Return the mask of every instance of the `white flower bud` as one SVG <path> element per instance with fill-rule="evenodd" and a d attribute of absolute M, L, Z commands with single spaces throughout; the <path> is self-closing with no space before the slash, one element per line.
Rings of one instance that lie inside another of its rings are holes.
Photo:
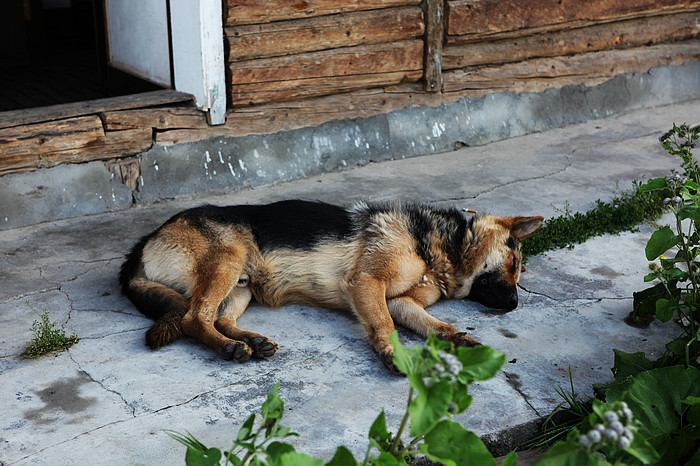
<path fill-rule="evenodd" d="M 613 411 L 608 411 L 604 413 L 604 418 L 606 422 L 611 423 L 619 420 L 617 413 Z"/>
<path fill-rule="evenodd" d="M 629 448 L 631 444 L 631 440 L 629 438 L 625 437 L 620 437 L 618 440 L 618 446 L 620 449 L 624 449 Z"/>
<path fill-rule="evenodd" d="M 614 430 L 610 428 L 605 430 L 604 435 L 608 440 L 615 441 L 619 438 L 619 434 Z"/>
<path fill-rule="evenodd" d="M 592 430 L 588 432 L 587 436 L 591 443 L 597 443 L 601 441 L 602 437 L 601 438 L 601 433 L 597 430 Z"/>
<path fill-rule="evenodd" d="M 581 435 L 579 438 L 579 444 L 585 448 L 591 445 L 591 442 L 588 436 L 584 435 Z"/>
<path fill-rule="evenodd" d="M 625 427 L 623 425 L 620 421 L 615 421 L 610 424 L 610 428 L 616 432 L 621 435 L 624 431 Z"/>

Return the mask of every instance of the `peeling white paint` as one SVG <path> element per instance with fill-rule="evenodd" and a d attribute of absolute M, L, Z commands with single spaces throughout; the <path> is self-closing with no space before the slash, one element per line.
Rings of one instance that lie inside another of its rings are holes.
<path fill-rule="evenodd" d="M 435 138 L 439 137 L 444 133 L 445 129 L 445 124 L 443 123 L 439 123 L 435 122 L 433 125 L 432 130 L 432 134 Z"/>
<path fill-rule="evenodd" d="M 233 176 L 235 177 L 236 175 L 233 168 L 232 164 L 229 161 L 228 166 L 230 171 L 232 175 Z"/>
<path fill-rule="evenodd" d="M 240 159 L 238 160 L 240 168 L 243 172 L 247 172 L 247 169 L 244 162 Z"/>
<path fill-rule="evenodd" d="M 221 150 L 219 150 L 218 153 L 219 160 L 221 164 L 224 164 L 225 163 L 223 159 L 223 156 Z"/>
<path fill-rule="evenodd" d="M 253 151 L 253 155 L 256 159 L 260 157 L 260 155 L 257 150 L 258 149 L 254 149 Z"/>

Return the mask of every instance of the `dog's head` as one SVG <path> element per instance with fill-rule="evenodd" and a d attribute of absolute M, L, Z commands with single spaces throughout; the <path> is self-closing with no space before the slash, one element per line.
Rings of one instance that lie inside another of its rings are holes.
<path fill-rule="evenodd" d="M 491 308 L 511 311 L 518 306 L 517 284 L 519 279 L 521 268 L 520 242 L 536 232 L 543 226 L 543 216 L 525 217 L 500 217 L 483 215 L 473 218 L 464 240 L 462 262 L 459 268 L 458 287 L 454 297 L 471 299 Z"/>

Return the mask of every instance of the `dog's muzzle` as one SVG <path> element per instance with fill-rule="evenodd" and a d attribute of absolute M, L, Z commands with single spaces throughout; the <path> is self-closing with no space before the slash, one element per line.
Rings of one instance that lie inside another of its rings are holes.
<path fill-rule="evenodd" d="M 490 308 L 509 311 L 514 310 L 518 305 L 518 299 L 517 288 L 509 284 L 492 273 L 486 273 L 476 278 L 472 286 L 468 298 L 478 302 Z"/>

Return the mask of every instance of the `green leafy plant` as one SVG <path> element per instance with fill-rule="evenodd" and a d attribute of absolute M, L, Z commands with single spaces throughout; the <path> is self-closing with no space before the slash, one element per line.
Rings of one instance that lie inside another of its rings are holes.
<path fill-rule="evenodd" d="M 674 172 L 669 177 L 653 179 L 638 188 L 640 193 L 658 193 L 674 218 L 674 226 L 661 226 L 651 236 L 645 248 L 646 259 L 653 261 L 644 282 L 658 281 L 655 285 L 634 295 L 633 310 L 629 317 L 631 323 L 643 325 L 654 319 L 666 322 L 674 318 L 682 325 L 681 335 L 667 344 L 665 355 L 654 361 L 647 359 L 644 353 L 630 353 L 614 350 L 615 362 L 612 370 L 616 380 L 611 385 L 599 388 L 602 399 L 593 399 L 592 412 L 578 427 L 572 429 L 565 440 L 558 442 L 534 464 L 538 466 L 556 465 L 655 464 L 700 465 L 700 351 L 698 323 L 700 300 L 700 236 L 695 225 L 700 219 L 700 168 L 693 158 L 692 150 L 698 137 L 698 128 L 674 124 L 671 130 L 660 138 L 662 146 L 671 154 L 681 157 L 682 175 Z"/>
<path fill-rule="evenodd" d="M 521 249 L 524 263 L 530 257 L 553 249 L 570 248 L 593 237 L 605 234 L 614 234 L 632 229 L 641 222 L 657 218 L 661 215 L 663 208 L 662 200 L 663 196 L 659 192 L 648 190 L 640 190 L 640 184 L 635 184 L 634 190 L 622 192 L 609 202 L 597 200 L 594 208 L 584 213 L 576 212 L 571 214 L 567 205 L 562 215 L 545 220 L 543 228 L 523 242 Z"/>
<path fill-rule="evenodd" d="M 676 318 L 681 324 L 684 330 L 681 336 L 668 344 L 665 364 L 681 362 L 687 366 L 692 365 L 700 366 L 700 336 L 698 324 L 700 299 L 700 234 L 697 229 L 697 223 L 700 219 L 700 169 L 693 158 L 692 149 L 698 137 L 698 127 L 692 128 L 685 124 L 678 126 L 674 124 L 672 129 L 661 137 L 661 144 L 669 153 L 680 157 L 684 174 L 672 173 L 669 177 L 653 179 L 639 188 L 644 192 L 658 191 L 665 195 L 664 203 L 674 216 L 674 225 L 661 227 L 652 234 L 645 248 L 646 258 L 651 261 L 650 271 L 644 278 L 645 282 L 658 281 L 655 285 L 643 291 L 634 294 L 634 308 L 629 318 L 634 322 L 644 324 L 656 318 L 663 322 Z"/>
<path fill-rule="evenodd" d="M 41 315 L 30 305 L 30 309 L 40 317 L 40 321 L 34 320 L 31 327 L 34 337 L 28 345 L 28 346 L 22 354 L 22 357 L 36 359 L 50 352 L 69 348 L 78 342 L 79 338 L 74 334 L 67 336 L 63 330 L 55 328 L 58 323 L 50 321 L 49 314 L 46 309 Z"/>
<path fill-rule="evenodd" d="M 479 437 L 451 419 L 452 415 L 464 412 L 473 400 L 467 389 L 472 382 L 489 379 L 497 373 L 505 362 L 505 355 L 487 346 L 455 349 L 451 343 L 442 341 L 431 335 L 423 346 L 409 349 L 402 346 L 395 331 L 390 338 L 395 348 L 394 364 L 408 379 L 410 386 L 406 411 L 395 434 L 387 429 L 385 412 L 381 411 L 369 429 L 369 443 L 363 460 L 359 463 L 345 446 L 338 447 L 332 459 L 327 462 L 296 451 L 292 445 L 278 440 L 298 435 L 280 424 L 284 408 L 283 402 L 278 395 L 279 383 L 270 391 L 261 411 L 262 419 L 256 428 L 256 415 L 252 415 L 244 422 L 228 451 L 207 447 L 191 435 L 168 431 L 168 435 L 187 446 L 186 463 L 192 466 L 218 465 L 223 461 L 234 466 L 251 465 L 287 466 L 298 465 L 327 465 L 332 466 L 361 465 L 405 465 L 418 454 L 443 465 L 496 465 L 495 460 Z M 509 454 L 502 464 L 508 466 L 516 463 L 515 454 Z"/>

